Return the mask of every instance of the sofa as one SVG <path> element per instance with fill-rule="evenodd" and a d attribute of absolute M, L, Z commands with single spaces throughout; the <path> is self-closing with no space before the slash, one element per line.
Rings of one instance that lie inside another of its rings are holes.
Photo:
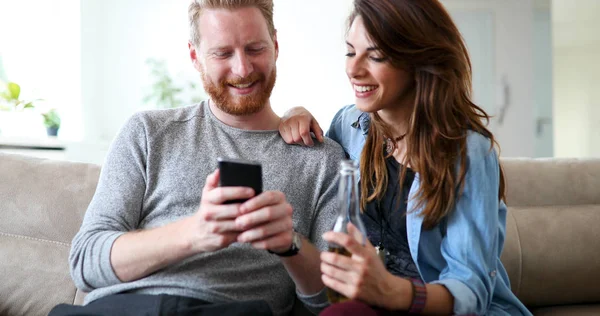
<path fill-rule="evenodd" d="M 535 315 L 600 315 L 600 189 L 600 160 L 554 159 L 503 159 L 507 183 L 507 203 L 509 207 L 504 251 L 501 258 L 509 275 L 513 291 Z M 70 278 L 67 259 L 71 240 L 78 230 L 88 204 L 94 193 L 101 166 L 89 164 L 48 160 L 16 155 L 0 154 L 0 316 L 25 315 L 29 316 L 46 315 L 53 306 L 60 303 L 82 304 L 84 293 L 76 288 Z"/>

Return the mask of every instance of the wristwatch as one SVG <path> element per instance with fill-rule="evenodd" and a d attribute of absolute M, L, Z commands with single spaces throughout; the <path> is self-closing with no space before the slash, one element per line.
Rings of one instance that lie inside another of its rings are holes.
<path fill-rule="evenodd" d="M 274 252 L 270 250 L 267 251 L 270 253 L 275 254 L 281 257 L 290 257 L 295 255 L 298 254 L 301 248 L 302 242 L 301 235 L 295 231 L 293 231 L 292 234 L 292 242 L 290 247 L 287 251 L 280 253 Z"/>

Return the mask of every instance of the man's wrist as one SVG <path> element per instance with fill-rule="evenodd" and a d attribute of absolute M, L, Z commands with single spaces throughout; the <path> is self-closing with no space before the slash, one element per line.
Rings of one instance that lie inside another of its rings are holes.
<path fill-rule="evenodd" d="M 278 255 L 287 251 L 292 248 L 292 242 L 290 242 L 290 245 L 286 247 L 270 249 L 267 250 L 271 253 L 276 254 Z"/>
<path fill-rule="evenodd" d="M 268 249 L 268 252 L 282 257 L 288 257 L 293 256 L 299 253 L 302 244 L 301 235 L 299 234 L 295 231 L 293 231 L 292 234 L 292 240 L 290 244 L 291 245 L 286 248 L 276 249 Z"/>

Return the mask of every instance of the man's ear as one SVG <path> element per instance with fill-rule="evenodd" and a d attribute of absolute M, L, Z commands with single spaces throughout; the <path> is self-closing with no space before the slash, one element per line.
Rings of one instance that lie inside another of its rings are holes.
<path fill-rule="evenodd" d="M 277 38 L 277 31 L 276 29 L 273 37 L 273 38 L 275 50 L 275 60 L 279 59 L 278 58 L 279 48 Z"/>
<path fill-rule="evenodd" d="M 188 43 L 189 55 L 193 65 L 196 70 L 200 71 L 201 69 L 201 67 L 199 57 L 199 53 L 197 49 L 193 43 L 189 42 Z"/>

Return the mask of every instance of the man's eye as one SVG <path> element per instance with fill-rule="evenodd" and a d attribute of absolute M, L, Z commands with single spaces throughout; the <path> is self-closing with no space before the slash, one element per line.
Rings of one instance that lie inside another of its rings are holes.
<path fill-rule="evenodd" d="M 350 52 L 349 52 L 344 56 L 349 57 L 353 57 L 357 54 Z"/>
<path fill-rule="evenodd" d="M 231 53 L 229 52 L 216 52 L 213 54 L 217 57 L 221 58 L 225 58 L 231 56 Z"/>
<path fill-rule="evenodd" d="M 265 49 L 261 47 L 262 48 L 251 48 L 247 50 L 250 53 L 259 53 L 263 51 Z"/>

